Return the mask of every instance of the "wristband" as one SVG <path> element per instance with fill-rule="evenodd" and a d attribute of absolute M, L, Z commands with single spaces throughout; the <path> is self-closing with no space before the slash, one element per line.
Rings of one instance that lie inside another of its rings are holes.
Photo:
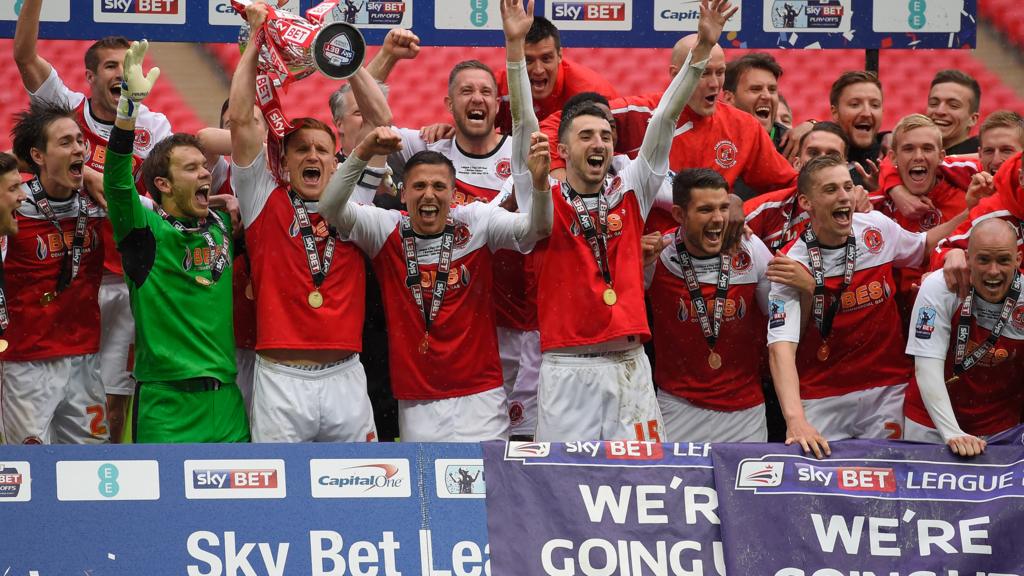
<path fill-rule="evenodd" d="M 379 173 L 375 170 L 370 168 L 366 168 L 362 172 L 357 182 L 357 185 L 372 189 L 376 189 L 382 182 L 386 172 Z"/>
<path fill-rule="evenodd" d="M 138 115 L 139 109 L 139 104 L 133 101 L 123 93 L 122 93 L 117 104 L 116 117 L 119 120 L 135 121 Z M 122 91 L 127 90 L 123 86 Z"/>

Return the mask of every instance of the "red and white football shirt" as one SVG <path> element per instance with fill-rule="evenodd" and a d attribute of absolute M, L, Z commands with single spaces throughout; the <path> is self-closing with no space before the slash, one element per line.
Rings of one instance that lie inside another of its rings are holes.
<path fill-rule="evenodd" d="M 822 343 L 820 332 L 810 318 L 801 336 L 801 314 L 800 295 L 796 289 L 776 283 L 772 284 L 768 315 L 768 344 L 781 341 L 799 343 L 796 361 L 803 399 L 834 397 L 856 391 L 909 382 L 912 369 L 911 362 L 903 352 L 901 323 L 895 299 L 895 269 L 917 265 L 924 260 L 925 234 L 909 232 L 884 215 L 873 212 L 853 214 L 853 233 L 856 239 L 856 264 L 852 284 L 840 295 L 835 294 L 843 280 L 845 265 L 845 246 L 821 248 L 827 293 L 825 305 L 827 310 L 833 298 L 841 298 L 828 342 L 831 353 L 826 361 L 819 361 L 816 354 Z M 811 269 L 807 247 L 801 237 L 782 250 L 790 257 Z M 871 366 L 870 372 L 865 372 L 864 366 Z"/>
<path fill-rule="evenodd" d="M 6 294 L 10 324 L 4 335 L 10 346 L 0 357 L 4 361 L 29 361 L 95 353 L 99 349 L 100 333 L 98 293 L 103 271 L 103 242 L 99 227 L 107 220 L 105 212 L 90 202 L 81 262 L 77 275 L 66 289 L 45 307 L 39 302 L 44 293 L 55 291 L 65 252 L 72 248 L 79 208 L 78 194 L 65 201 L 50 200 L 50 206 L 60 223 L 62 233 L 38 210 L 26 183 L 22 188 L 28 200 L 17 210 L 18 234 L 8 238 L 5 262 Z"/>
<path fill-rule="evenodd" d="M 973 435 L 992 435 L 1019 424 L 1024 406 L 1024 388 L 1019 380 L 1024 368 L 1024 304 L 1019 300 L 997 342 L 978 363 L 960 376 L 959 380 L 946 386 L 957 422 L 964 431 Z M 906 351 L 908 355 L 945 360 L 945 378 L 951 378 L 954 373 L 956 339 L 954 327 L 959 320 L 963 300 L 947 288 L 941 274 L 934 274 L 924 280 L 915 303 Z M 977 296 L 973 300 L 971 337 L 967 347 L 968 355 L 987 339 L 1000 314 L 1002 303 L 990 303 Z M 904 407 L 905 416 L 920 424 L 935 428 L 924 404 L 915 377 L 907 389 Z"/>
<path fill-rule="evenodd" d="M 519 246 L 514 234 L 516 220 L 522 216 L 482 202 L 475 202 L 467 205 L 453 206 L 451 214 L 455 224 L 454 245 L 444 301 L 429 331 L 429 350 L 425 355 L 418 350 L 426 331 L 424 317 L 407 285 L 405 254 L 401 233 L 402 212 L 349 203 L 347 210 L 356 211 L 354 226 L 348 237 L 370 257 L 381 287 L 388 332 L 391 382 L 395 397 L 402 400 L 433 400 L 470 395 L 503 386 L 493 307 L 492 253 L 501 249 L 528 250 L 530 246 Z M 424 308 L 429 312 L 442 236 L 416 236 Z"/>
<path fill-rule="evenodd" d="M 302 237 L 286 186 L 279 186 L 266 164 L 265 148 L 248 167 L 231 166 L 231 185 L 238 198 L 244 225 L 257 313 L 257 330 L 256 349 L 331 350 L 361 351 L 365 301 L 365 271 L 363 258 L 356 246 L 349 242 L 337 241 L 330 270 L 319 289 L 323 297 L 323 306 L 313 309 L 308 303 L 308 296 L 315 288 L 308 265 Z M 329 234 L 327 222 L 317 213 L 317 202 L 304 202 L 314 231 L 317 254 L 322 259 Z"/>
<path fill-rule="evenodd" d="M 754 197 L 744 202 L 745 223 L 766 245 L 781 248 L 799 236 L 806 228 L 809 222 L 809 215 L 799 207 L 797 200 L 798 192 L 795 185 Z"/>
<path fill-rule="evenodd" d="M 654 339 L 657 355 L 654 379 L 659 388 L 680 397 L 701 408 L 722 411 L 743 410 L 764 403 L 761 385 L 761 371 L 766 354 L 765 326 L 770 284 L 765 275 L 772 254 L 756 236 L 743 240 L 739 250 L 730 257 L 730 282 L 715 350 L 722 357 L 722 365 L 717 371 L 708 365 L 709 349 L 688 290 L 675 245 L 675 234 L 666 237 L 670 242 L 660 255 L 648 294 L 652 311 Z M 721 260 L 717 257 L 691 260 L 707 307 L 708 318 L 713 321 L 715 295 Z"/>

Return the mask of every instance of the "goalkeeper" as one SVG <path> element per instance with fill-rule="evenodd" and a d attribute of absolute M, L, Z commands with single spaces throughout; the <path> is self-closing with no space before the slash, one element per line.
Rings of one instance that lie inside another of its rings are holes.
<path fill-rule="evenodd" d="M 232 275 L 228 269 L 232 260 L 231 220 L 227 213 L 210 209 L 211 177 L 198 141 L 190 134 L 175 134 L 157 143 L 141 167 L 145 185 L 159 206 L 155 212 L 144 208 L 133 183 L 132 168 L 135 123 L 140 103 L 149 93 L 160 72 L 156 67 L 144 77 L 141 64 L 148 46 L 146 41 L 133 42 L 125 56 L 124 74 L 115 124 L 110 136 L 104 171 L 104 187 L 116 242 L 120 250 L 136 325 L 134 374 L 139 386 L 135 399 L 135 441 L 141 443 L 248 442 L 249 430 L 243 401 L 237 385 L 232 322 Z"/>

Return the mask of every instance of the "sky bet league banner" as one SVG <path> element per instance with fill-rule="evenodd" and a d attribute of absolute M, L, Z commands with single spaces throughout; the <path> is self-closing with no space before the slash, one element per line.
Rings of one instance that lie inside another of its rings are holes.
<path fill-rule="evenodd" d="M 732 0 L 741 8 L 725 27 L 722 43 L 726 48 L 969 48 L 975 46 L 977 0 Z M 45 0 L 42 8 L 40 34 L 44 38 L 94 39 L 113 34 L 156 41 L 236 42 L 241 18 L 233 11 L 229 0 L 73 0 Z M 699 0 L 537 0 L 537 13 L 548 17 L 562 32 L 562 43 L 568 46 L 614 47 L 672 47 L 681 35 L 695 32 L 699 18 Z M 358 27 L 370 44 L 379 44 L 390 27 L 413 28 L 425 45 L 503 46 L 499 0 L 340 0 L 344 20 Z M 0 37 L 13 37 L 16 19 L 24 0 L 0 0 Z M 303 15 L 320 0 L 288 0 L 284 8 Z"/>

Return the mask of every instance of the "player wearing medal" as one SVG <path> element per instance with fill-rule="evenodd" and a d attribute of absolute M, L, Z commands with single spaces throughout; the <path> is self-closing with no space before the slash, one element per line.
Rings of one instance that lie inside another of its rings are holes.
<path fill-rule="evenodd" d="M 322 210 L 345 237 L 357 244 L 371 259 L 382 288 L 388 325 L 392 388 L 399 401 L 399 425 L 403 441 L 476 441 L 507 438 L 509 422 L 497 346 L 493 307 L 492 253 L 501 249 L 530 250 L 535 242 L 549 233 L 551 225 L 550 192 L 547 188 L 548 156 L 546 139 L 537 133 L 530 152 L 531 190 L 536 183 L 533 209 L 526 213 L 511 213 L 495 205 L 480 202 L 452 206 L 456 172 L 449 159 L 429 150 L 414 155 L 406 165 L 402 196 L 409 213 L 347 202 L 368 158 L 396 151 L 401 145 L 400 136 L 388 128 L 377 128 L 361 143 L 329 183 L 322 200 Z"/>
<path fill-rule="evenodd" d="M 767 441 L 767 427 L 760 373 L 766 356 L 764 337 L 770 283 L 765 273 L 772 254 L 756 235 L 743 239 L 734 253 L 722 253 L 722 241 L 730 207 L 728 183 L 714 170 L 703 168 L 683 170 L 674 177 L 672 215 L 680 224 L 656 262 L 653 278 L 647 293 L 651 303 L 654 339 L 658 358 L 654 378 L 659 387 L 658 398 L 665 425 L 664 441 L 718 442 Z"/>
<path fill-rule="evenodd" d="M 915 303 L 906 352 L 915 357 L 915 377 L 907 391 L 904 413 L 906 417 L 904 439 L 947 444 L 959 456 L 974 456 L 984 451 L 985 441 L 981 439 L 1020 424 L 1024 400 L 1019 378 L 1024 366 L 1024 323 L 1020 301 L 1022 279 L 1019 270 L 1022 258 L 1017 248 L 1017 231 L 1011 224 L 997 218 L 984 221 L 971 231 L 968 250 L 971 284 L 967 297 L 963 298 L 947 287 L 941 274 L 932 274 L 924 280 Z"/>
<path fill-rule="evenodd" d="M 925 260 L 926 248 L 932 246 L 959 222 L 953 219 L 924 233 L 911 233 L 878 212 L 854 213 L 852 197 L 853 183 L 845 161 L 830 154 L 813 159 L 802 168 L 798 182 L 800 208 L 811 214 L 808 228 L 782 252 L 811 271 L 814 281 L 811 316 L 813 320 L 801 332 L 801 291 L 773 281 L 770 298 L 768 341 L 771 371 L 787 427 L 787 443 L 799 442 L 806 452 L 813 451 L 817 457 L 830 453 L 827 441 L 848 438 L 901 438 L 903 394 L 911 374 L 910 360 L 902 353 L 900 321 L 895 299 L 894 269 L 918 266 Z M 865 377 L 864 366 L 873 368 L 870 377 Z"/>
<path fill-rule="evenodd" d="M 15 154 L 34 174 L 22 187 L 29 200 L 16 211 L 17 233 L 8 238 L 5 263 L 6 303 L 11 322 L 4 335 L 6 348 L 0 355 L 2 366 L 0 402 L 4 440 L 9 443 L 101 443 L 109 440 L 105 401 L 97 353 L 100 345 L 98 292 L 102 273 L 102 241 L 99 230 L 107 215 L 81 190 L 86 145 L 72 110 L 66 106 L 36 101 L 18 120 L 12 132 Z"/>
<path fill-rule="evenodd" d="M 641 239 L 644 222 L 666 177 L 673 126 L 698 82 L 725 21 L 737 10 L 724 0 L 702 1 L 699 39 L 686 62 L 670 84 L 653 115 L 637 157 L 611 179 L 606 180 L 613 153 L 611 126 L 601 109 L 586 103 L 562 117 L 560 153 L 566 158 L 566 181 L 551 181 L 555 220 L 551 237 L 538 244 L 538 305 L 543 356 L 538 394 L 538 440 L 622 439 L 661 440 L 662 422 L 651 379 L 650 365 L 641 344 L 650 337 L 643 298 Z M 508 54 L 509 86 L 514 122 L 513 173 L 519 209 L 529 208 L 531 199 L 521 167 L 525 163 L 526 135 L 537 129 L 521 43 L 532 21 L 532 4 L 527 8 L 518 0 L 503 0 L 502 9 Z"/>
<path fill-rule="evenodd" d="M 235 381 L 236 371 L 232 311 L 232 287 L 230 265 L 232 254 L 231 220 L 228 214 L 210 209 L 211 174 L 205 167 L 206 158 L 195 136 L 179 133 L 158 143 L 141 167 L 147 188 L 160 205 L 159 213 L 145 209 L 135 188 L 132 173 L 133 144 L 141 101 L 148 95 L 160 71 L 155 68 L 143 77 L 142 64 L 148 43 L 133 43 L 125 55 L 125 76 L 105 162 L 104 183 L 113 230 L 121 255 L 136 325 L 136 362 L 134 374 L 139 386 L 134 414 L 136 443 L 243 442 L 250 440 L 244 402 Z"/>
<path fill-rule="evenodd" d="M 22 178 L 18 170 L 18 160 L 10 154 L 0 152 L 0 353 L 6 350 L 11 343 L 3 336 L 9 326 L 10 319 L 7 296 L 5 272 L 3 264 L 3 260 L 6 256 L 8 237 L 17 234 L 19 228 L 16 212 L 27 198 L 26 194 L 22 187 Z M 3 432 L 0 428 L 0 443 L 3 442 Z M 0 406 L 0 416 L 2 416 L 2 406 Z"/>
<path fill-rule="evenodd" d="M 32 102 L 45 101 L 65 103 L 75 109 L 75 118 L 82 130 L 86 141 L 85 168 L 83 172 L 85 188 L 96 198 L 102 190 L 102 172 L 107 141 L 114 122 L 123 74 L 122 65 L 129 42 L 123 37 L 111 36 L 100 39 L 86 50 L 84 75 L 89 86 L 89 96 L 70 90 L 64 83 L 53 66 L 38 54 L 36 49 L 42 0 L 24 0 L 19 13 L 14 42 L 14 57 L 23 83 Z M 134 340 L 134 325 L 120 259 L 109 223 L 104 221 L 101 231 L 104 241 L 104 274 L 99 296 L 101 329 L 100 354 L 100 375 L 106 392 L 111 441 L 120 442 L 128 403 L 136 388 L 131 376 L 132 344 Z M 171 134 L 171 127 L 165 116 L 143 106 L 138 115 L 134 165 L 135 176 L 140 177 L 140 165 L 156 143 Z"/>
<path fill-rule="evenodd" d="M 279 181 L 269 167 L 268 157 L 277 147 L 263 147 L 264 135 L 254 114 L 257 86 L 257 50 L 245 52 L 234 74 L 229 109 L 232 144 L 231 184 L 239 199 L 250 257 L 257 316 L 257 361 L 255 369 L 252 415 L 252 440 L 259 442 L 341 441 L 376 441 L 376 431 L 363 368 L 359 360 L 365 301 L 365 270 L 362 256 L 354 244 L 341 241 L 336 230 L 325 221 L 318 202 L 335 169 L 335 135 L 329 126 L 309 117 L 293 120 L 294 129 L 285 135 L 280 163 L 286 176 Z M 378 101 L 360 107 L 370 117 L 373 106 L 386 108 L 385 99 L 368 73 L 361 68 L 350 80 L 357 97 L 374 90 Z M 246 7 L 247 20 L 253 29 L 260 29 L 267 17 L 267 5 L 259 2 Z"/>

